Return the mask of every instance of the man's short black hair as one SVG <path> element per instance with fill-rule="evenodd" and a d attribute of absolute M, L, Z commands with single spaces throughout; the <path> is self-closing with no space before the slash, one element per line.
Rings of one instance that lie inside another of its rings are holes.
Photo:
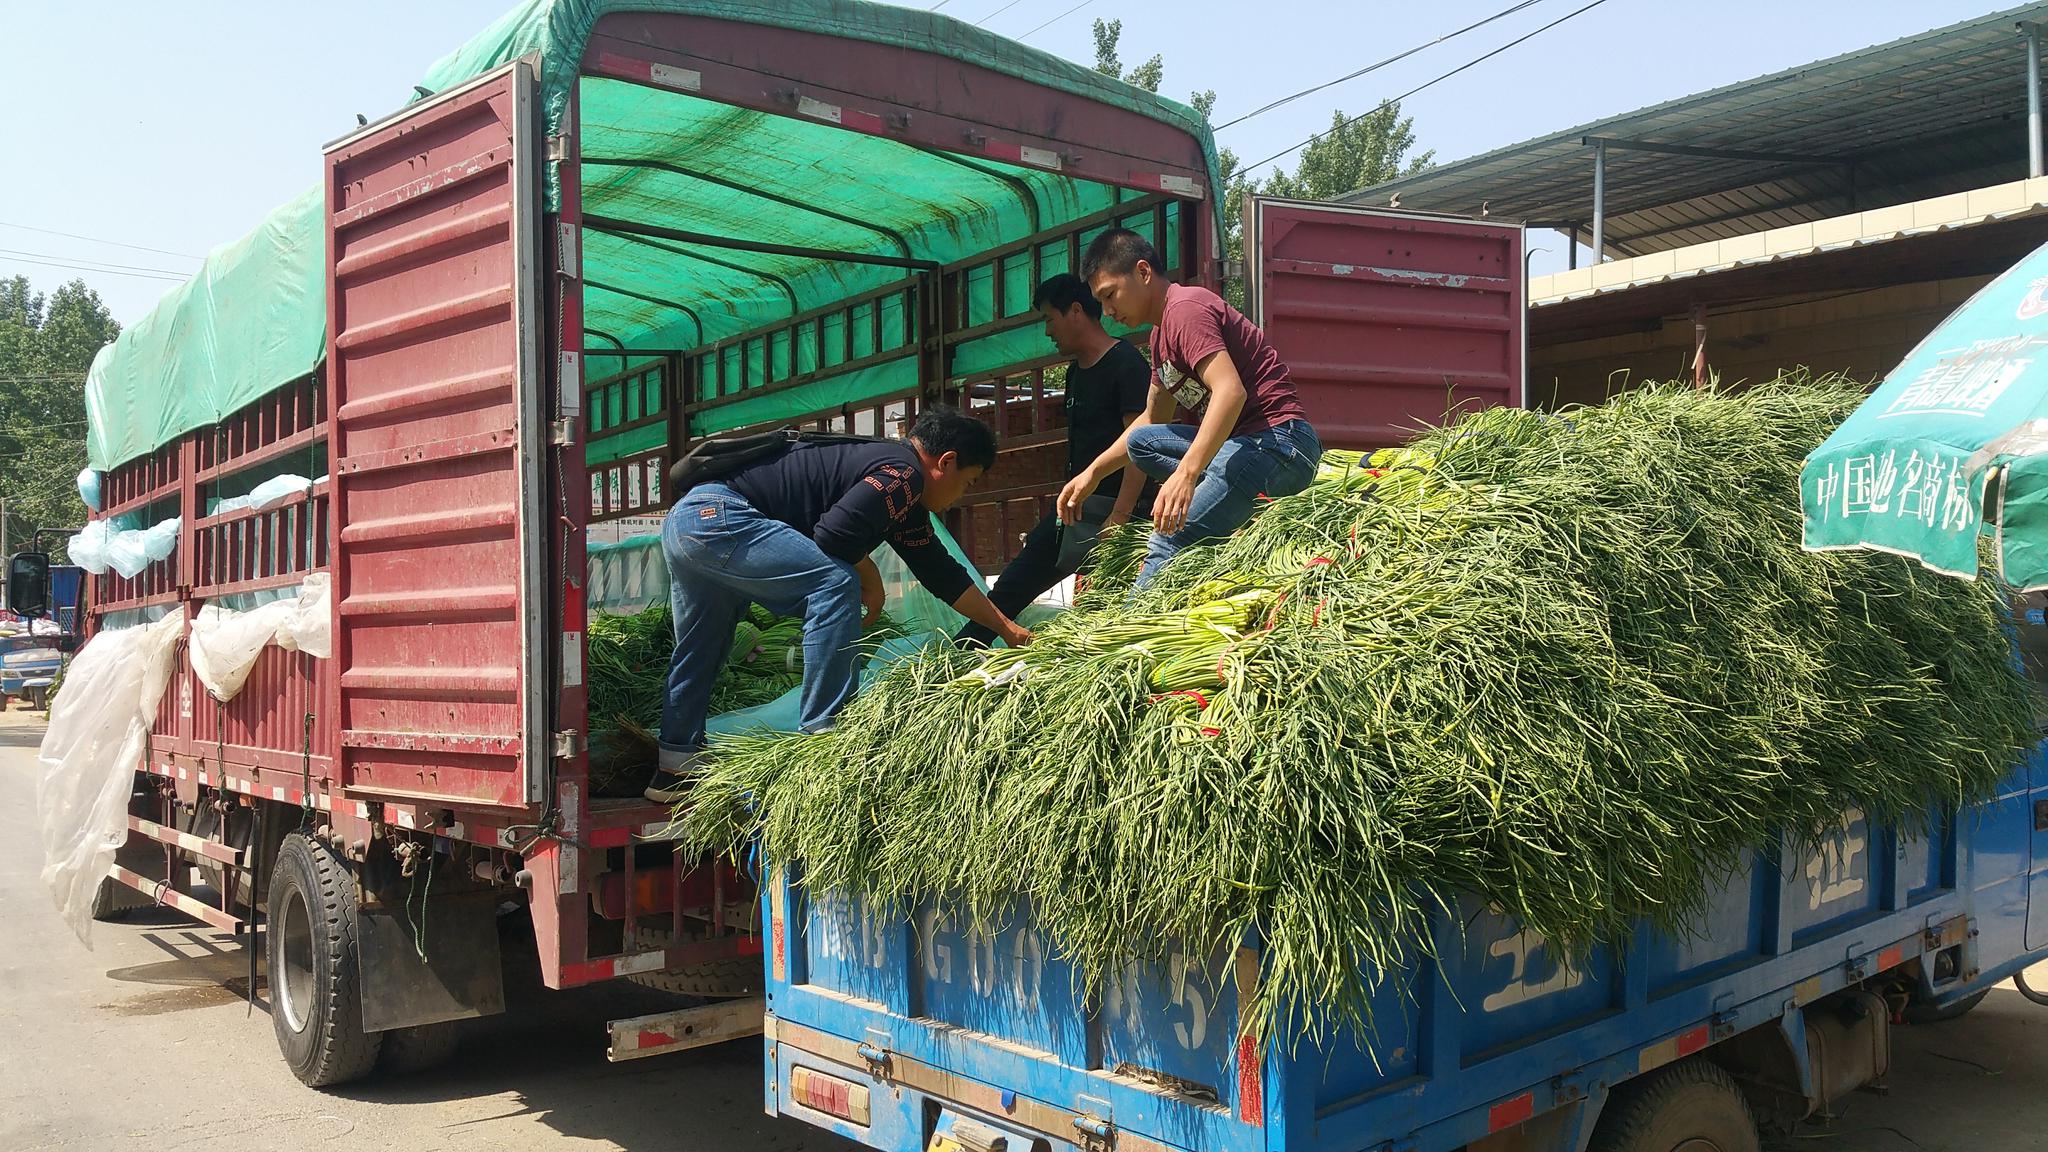
<path fill-rule="evenodd" d="M 1128 275 L 1140 260 L 1148 263 L 1156 273 L 1163 275 L 1165 270 L 1157 249 L 1151 242 L 1137 232 L 1122 228 L 1112 228 L 1100 234 L 1091 242 L 1081 264 L 1081 279 L 1090 283 L 1102 272 L 1118 275 Z"/>
<path fill-rule="evenodd" d="M 980 467 L 985 471 L 993 467 L 997 453 L 997 440 L 994 432 L 988 425 L 950 406 L 933 406 L 921 412 L 908 434 L 929 454 L 935 456 L 953 451 L 961 467 Z"/>
<path fill-rule="evenodd" d="M 1104 310 L 1085 281 L 1070 273 L 1061 273 L 1048 278 L 1037 287 L 1033 300 L 1033 309 L 1050 307 L 1056 313 L 1064 314 L 1073 306 L 1079 304 L 1088 318 L 1099 321 Z"/>

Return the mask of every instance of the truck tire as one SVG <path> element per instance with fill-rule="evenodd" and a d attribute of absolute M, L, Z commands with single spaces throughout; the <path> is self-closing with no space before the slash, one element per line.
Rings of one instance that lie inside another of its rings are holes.
<path fill-rule="evenodd" d="M 405 1075 L 426 1071 L 446 1063 L 457 1051 L 462 1036 L 457 1021 L 445 1022 L 392 1029 L 383 1033 L 377 1066 L 382 1073 Z"/>
<path fill-rule="evenodd" d="M 367 1075 L 377 1060 L 383 1036 L 362 1030 L 356 928 L 357 892 L 354 874 L 334 852 L 298 831 L 284 837 L 272 873 L 266 934 L 273 1025 L 282 1053 L 297 1079 L 314 1088 L 343 1084 Z"/>
<path fill-rule="evenodd" d="M 1924 1025 L 1940 1023 L 1960 1018 L 1976 1008 L 1988 995 L 1988 989 L 1943 1006 L 1938 1007 L 1920 1002 L 1909 1003 L 1903 1011 L 1902 1018 L 1909 1025 Z"/>
<path fill-rule="evenodd" d="M 1618 1088 L 1605 1107 L 1587 1152 L 1760 1152 L 1760 1137 L 1751 1110 L 1739 1087 L 1721 1068 L 1700 1058 L 1677 1063 Z"/>
<path fill-rule="evenodd" d="M 628 976 L 627 980 L 659 991 L 710 998 L 736 998 L 757 995 L 764 990 L 764 961 L 758 956 L 743 956 L 708 962 L 672 970 Z M 626 932 L 626 945 L 629 953 L 668 947 L 673 935 L 665 928 L 651 928 L 629 925 Z"/>
<path fill-rule="evenodd" d="M 124 918 L 135 906 L 122 898 L 127 887 L 110 878 L 103 878 L 97 888 L 90 912 L 91 918 L 96 921 L 111 922 Z"/>

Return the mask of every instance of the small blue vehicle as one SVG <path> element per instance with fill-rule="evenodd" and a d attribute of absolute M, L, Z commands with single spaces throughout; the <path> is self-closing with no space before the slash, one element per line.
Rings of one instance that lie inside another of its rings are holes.
<path fill-rule="evenodd" d="M 77 647 L 83 588 L 83 570 L 75 566 L 63 565 L 49 567 L 50 605 L 49 618 L 35 621 L 16 619 L 11 623 L 0 623 L 0 631 L 15 629 L 11 635 L 0 635 L 0 709 L 4 709 L 12 699 L 24 699 L 32 709 L 43 709 L 63 667 L 65 656 Z"/>
<path fill-rule="evenodd" d="M 64 653 L 56 646 L 57 636 L 33 635 L 26 631 L 0 637 L 0 709 L 4 709 L 12 699 L 22 699 L 38 710 L 43 707 L 62 667 Z"/>
<path fill-rule="evenodd" d="M 2023 969 L 2048 955 L 2048 742 L 2013 769 L 1994 799 L 1939 820 L 1931 837 L 1907 839 L 1849 809 L 1821 841 L 1757 854 L 1715 894 L 1695 936 L 1679 939 L 1645 930 L 1571 964 L 1536 935 L 1476 904 L 1438 926 L 1439 962 L 1385 974 L 1370 1042 L 1349 1034 L 1269 1050 L 1239 1039 L 1230 970 L 1255 978 L 1258 941 L 1221 956 L 1181 955 L 1158 967 L 1131 971 L 1091 1002 L 1024 911 L 999 932 L 975 932 L 942 905 L 891 919 L 844 899 L 811 897 L 794 871 L 776 873 L 763 888 L 767 931 L 766 1108 L 887 1152 L 1477 1152 L 1757 1152 L 1760 1127 L 1785 1127 L 1886 1076 L 1891 1026 L 1968 1012 L 1993 984 L 2012 977 L 2033 1000 Z M 2038 610 L 2018 614 L 2019 644 L 2038 686 L 2048 665 L 2048 626 Z"/>

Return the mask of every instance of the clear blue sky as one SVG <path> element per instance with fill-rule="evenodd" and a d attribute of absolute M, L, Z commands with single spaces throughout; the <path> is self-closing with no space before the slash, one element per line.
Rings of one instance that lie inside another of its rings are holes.
<path fill-rule="evenodd" d="M 189 273 L 196 260 L 23 230 L 20 225 L 194 255 L 242 234 L 266 211 L 316 182 L 321 143 L 400 105 L 430 63 L 507 9 L 511 0 L 358 0 L 343 6 L 283 2 L 142 3 L 125 0 L 0 0 L 0 66 L 11 99 L 0 184 L 0 275 L 26 274 L 45 291 L 76 274 L 97 289 L 124 323 L 141 316 L 170 282 L 26 263 L 37 258 Z M 1722 0 L 1712 5 L 1661 0 L 1611 1 L 1409 101 L 1420 146 L 1451 160 L 1612 114 L 2010 7 L 1998 0 Z M 1337 76 L 1507 7 L 1509 0 L 1441 0 L 1426 4 L 1357 0 L 1180 0 L 1095 0 L 1035 33 L 1031 31 L 1074 6 L 1067 0 L 944 0 L 944 12 L 1077 60 L 1092 60 L 1091 19 L 1122 18 L 1126 61 L 1164 54 L 1168 95 L 1214 88 L 1219 122 L 1294 90 Z M 1516 16 L 1220 134 L 1219 141 L 1251 160 L 1297 142 L 1326 124 L 1332 108 L 1360 111 L 1578 7 L 1584 0 L 1546 0 Z"/>

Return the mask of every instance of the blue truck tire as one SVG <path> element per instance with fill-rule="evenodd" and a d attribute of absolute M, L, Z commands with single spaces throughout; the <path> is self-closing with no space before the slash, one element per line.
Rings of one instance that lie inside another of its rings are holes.
<path fill-rule="evenodd" d="M 1760 1152 L 1761 1141 L 1751 1109 L 1739 1086 L 1722 1068 L 1704 1059 L 1693 1058 L 1668 1066 L 1617 1088 L 1607 1103 L 1587 1152 Z"/>

